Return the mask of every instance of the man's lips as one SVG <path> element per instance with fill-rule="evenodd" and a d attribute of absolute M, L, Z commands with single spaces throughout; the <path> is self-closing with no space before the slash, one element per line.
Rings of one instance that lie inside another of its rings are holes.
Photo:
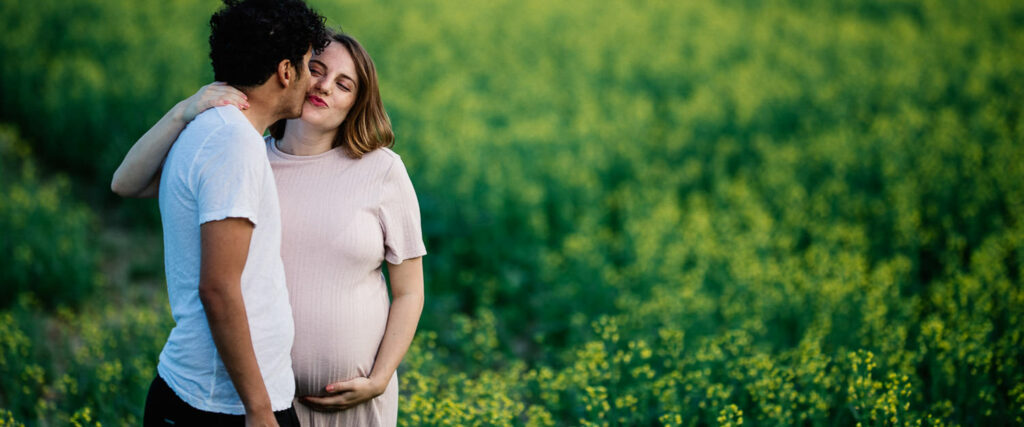
<path fill-rule="evenodd" d="M 317 107 L 326 107 L 328 106 L 326 102 L 321 98 L 317 96 L 313 95 L 308 95 L 307 99 L 311 104 Z"/>

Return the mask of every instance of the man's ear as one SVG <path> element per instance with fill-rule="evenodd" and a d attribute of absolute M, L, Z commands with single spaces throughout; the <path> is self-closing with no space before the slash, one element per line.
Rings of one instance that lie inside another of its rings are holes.
<path fill-rule="evenodd" d="M 279 83 L 283 88 L 287 88 L 290 84 L 294 82 L 296 75 L 296 70 L 289 59 L 285 59 L 280 61 L 277 68 L 276 75 Z"/>

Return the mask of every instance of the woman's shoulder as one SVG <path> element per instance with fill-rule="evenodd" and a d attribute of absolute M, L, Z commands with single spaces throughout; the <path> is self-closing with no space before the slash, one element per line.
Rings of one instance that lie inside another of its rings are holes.
<path fill-rule="evenodd" d="M 401 156 L 390 149 L 385 147 L 381 147 L 367 153 L 362 156 L 361 161 L 368 164 L 373 165 L 375 169 L 380 169 L 385 172 L 394 167 L 400 167 L 404 169 L 404 165 L 401 159 Z"/>
<path fill-rule="evenodd" d="M 389 148 L 385 147 L 381 147 L 369 152 L 364 154 L 362 158 L 374 158 L 374 161 L 385 163 L 392 163 L 396 161 L 401 161 L 401 156 Z"/>
<path fill-rule="evenodd" d="M 400 155 L 388 148 L 379 148 L 363 155 L 362 162 L 372 167 L 373 172 L 369 172 L 385 186 L 391 186 L 397 183 L 407 182 L 410 180 L 409 173 Z"/>

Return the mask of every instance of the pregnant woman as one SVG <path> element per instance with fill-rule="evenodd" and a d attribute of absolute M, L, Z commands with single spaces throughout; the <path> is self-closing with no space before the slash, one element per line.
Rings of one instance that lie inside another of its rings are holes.
<path fill-rule="evenodd" d="M 302 425 L 321 426 L 346 425 L 397 425 L 398 393 L 397 368 L 413 338 L 423 306 L 423 278 L 421 258 L 425 254 L 416 195 L 403 163 L 391 149 L 394 137 L 381 102 L 374 65 L 364 48 L 352 37 L 335 32 L 328 47 L 308 62 L 313 80 L 300 118 L 276 123 L 266 139 L 268 156 L 278 188 L 282 222 L 282 254 L 295 324 L 295 339 L 291 354 L 297 383 L 295 407 Z M 115 173 L 111 188 L 124 197 L 155 197 L 161 162 L 180 131 L 200 112 L 208 108 L 247 108 L 245 94 L 231 87 L 214 82 L 178 104 L 137 141 Z M 392 296 L 390 300 L 381 265 L 387 262 Z"/>

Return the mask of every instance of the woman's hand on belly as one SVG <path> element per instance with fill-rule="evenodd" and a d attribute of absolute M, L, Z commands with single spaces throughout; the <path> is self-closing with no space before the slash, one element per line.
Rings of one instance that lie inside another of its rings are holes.
<path fill-rule="evenodd" d="M 329 395 L 323 397 L 309 396 L 303 396 L 299 398 L 301 402 L 317 411 L 326 412 L 342 411 L 370 400 L 382 394 L 387 387 L 387 383 L 379 384 L 366 377 L 358 377 L 353 379 L 329 384 L 325 389 Z"/>

